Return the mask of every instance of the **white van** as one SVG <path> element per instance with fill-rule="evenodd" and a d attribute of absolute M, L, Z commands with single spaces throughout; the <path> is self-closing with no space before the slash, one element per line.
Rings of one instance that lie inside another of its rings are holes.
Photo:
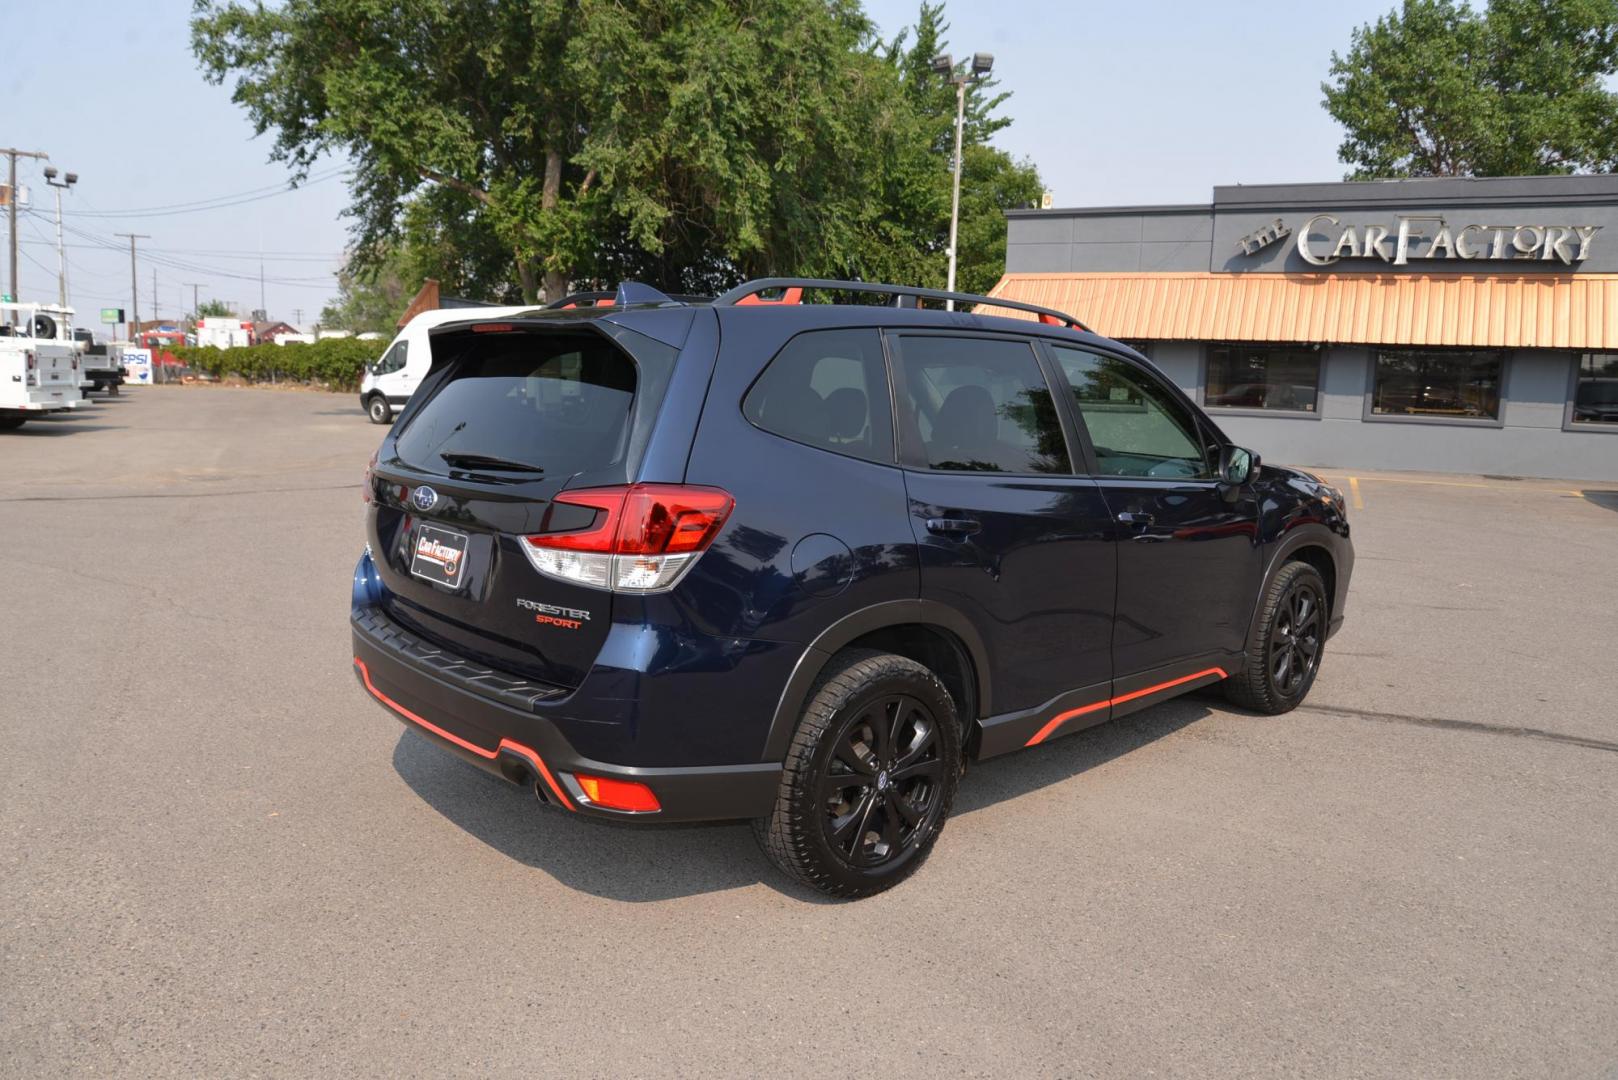
<path fill-rule="evenodd" d="M 428 333 L 433 327 L 447 323 L 475 319 L 511 317 L 535 311 L 540 305 L 434 309 L 413 317 L 393 340 L 378 360 L 368 365 L 360 387 L 361 406 L 373 423 L 388 424 L 416 390 L 431 367 Z"/>

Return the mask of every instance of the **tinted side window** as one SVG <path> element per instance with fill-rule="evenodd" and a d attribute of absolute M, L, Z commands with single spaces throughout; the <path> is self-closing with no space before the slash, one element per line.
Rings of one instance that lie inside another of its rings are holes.
<path fill-rule="evenodd" d="M 844 329 L 807 332 L 794 337 L 767 366 L 743 401 L 743 415 L 756 426 L 787 439 L 850 456 L 886 464 L 893 463 L 893 444 L 887 375 L 879 332 L 873 329 Z"/>
<path fill-rule="evenodd" d="M 1124 360 L 1057 345 L 1052 350 L 1074 394 L 1075 403 L 1093 443 L 1100 475 L 1212 479 L 1210 459 L 1197 435 L 1198 428 L 1191 414 L 1146 372 Z"/>
<path fill-rule="evenodd" d="M 1011 340 L 912 335 L 898 337 L 901 362 L 900 405 L 908 443 L 915 443 L 906 456 L 939 470 L 1021 473 L 1071 473 L 1070 460 L 1053 399 L 1030 344 Z"/>

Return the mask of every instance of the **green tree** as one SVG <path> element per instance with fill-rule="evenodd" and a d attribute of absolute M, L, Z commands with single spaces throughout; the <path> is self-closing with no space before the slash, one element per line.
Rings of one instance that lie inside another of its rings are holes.
<path fill-rule="evenodd" d="M 1352 168 L 1351 179 L 1427 176 L 1491 176 L 1614 170 L 1618 165 L 1618 95 L 1605 87 L 1618 68 L 1618 0 L 1494 0 L 1481 12 L 1453 0 L 1405 0 L 1398 10 L 1353 32 L 1347 55 L 1333 54 L 1329 82 L 1322 84 L 1325 109 L 1347 130 L 1338 157 Z"/>
<path fill-rule="evenodd" d="M 824 271 L 861 265 L 864 235 L 879 209 L 870 198 L 886 147 L 909 132 L 879 60 L 862 47 L 871 27 L 854 0 L 753 0 L 548 0 L 494 4 L 472 0 L 290 0 L 277 7 L 199 0 L 192 41 L 206 76 L 217 83 L 235 75 L 234 95 L 260 131 L 274 133 L 272 156 L 289 162 L 301 177 L 324 153 L 346 154 L 351 160 L 356 269 L 376 265 L 397 241 L 406 207 L 434 186 L 462 197 L 462 213 L 481 222 L 511 256 L 524 298 L 553 295 L 631 252 L 647 263 L 675 255 L 675 267 L 710 262 L 739 274 L 784 267 Z"/>
<path fill-rule="evenodd" d="M 228 302 L 218 299 L 210 299 L 201 302 L 198 306 L 198 310 L 194 313 L 196 318 L 213 317 L 227 317 L 233 315 L 233 310 Z"/>

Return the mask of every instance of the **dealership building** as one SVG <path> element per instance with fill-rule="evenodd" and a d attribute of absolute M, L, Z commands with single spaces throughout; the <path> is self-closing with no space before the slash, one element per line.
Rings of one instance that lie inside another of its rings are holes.
<path fill-rule="evenodd" d="M 1140 349 L 1213 415 L 1231 438 L 1278 462 L 1341 468 L 1425 470 L 1618 482 L 1618 175 L 1415 180 L 1217 187 L 1209 204 L 1010 211 L 1006 273 L 994 294 L 1067 311 L 1097 331 Z"/>

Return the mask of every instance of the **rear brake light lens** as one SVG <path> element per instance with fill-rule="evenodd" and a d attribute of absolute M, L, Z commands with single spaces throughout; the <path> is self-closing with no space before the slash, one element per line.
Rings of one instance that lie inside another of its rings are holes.
<path fill-rule="evenodd" d="M 616 810 L 644 813 L 661 811 L 660 802 L 648 786 L 639 782 L 625 781 L 579 774 L 575 774 L 575 778 L 590 804 Z"/>
<path fill-rule="evenodd" d="M 583 529 L 525 537 L 523 547 L 535 569 L 544 575 L 596 588 L 629 593 L 655 593 L 672 589 L 719 534 L 734 505 L 734 499 L 722 489 L 683 485 L 639 484 L 631 486 L 565 492 L 555 497 L 557 503 L 591 508 L 597 512 L 591 524 Z"/>

